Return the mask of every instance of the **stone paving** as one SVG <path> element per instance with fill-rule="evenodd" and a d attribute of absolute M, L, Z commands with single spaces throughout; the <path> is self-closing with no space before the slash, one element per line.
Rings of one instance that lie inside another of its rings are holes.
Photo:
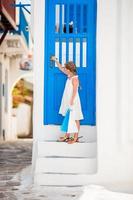
<path fill-rule="evenodd" d="M 9 199 L 13 200 L 18 199 L 14 194 L 14 192 L 16 188 L 14 187 L 20 186 L 21 183 L 19 179 L 14 179 L 14 177 L 17 173 L 21 172 L 21 170 L 30 165 L 31 165 L 32 147 L 32 140 L 27 140 L 23 142 L 21 139 L 20 141 L 8 142 L 1 142 L 0 145 L 0 199 L 7 200 L 5 199 Z"/>
<path fill-rule="evenodd" d="M 112 192 L 106 189 L 105 187 L 96 185 L 90 185 L 86 188 L 80 187 L 55 187 L 37 186 L 33 184 L 32 175 L 31 159 L 32 157 L 32 139 L 25 140 L 19 140 L 12 142 L 0 142 L 0 200 L 73 200 L 77 199 L 84 200 L 133 200 L 133 194 L 129 194 L 116 192 Z M 84 189 L 84 194 L 83 192 Z"/>
<path fill-rule="evenodd" d="M 73 200 L 78 198 L 82 192 L 82 188 L 80 187 L 71 187 L 73 188 L 67 187 L 50 187 L 40 186 L 40 187 L 33 185 L 32 180 L 31 169 L 32 147 L 32 142 L 31 138 L 26 140 L 19 140 L 12 142 L 1 142 L 0 145 L 0 199 L 5 200 L 53 200 L 51 199 L 58 200 L 56 199 L 61 200 L 69 199 Z"/>

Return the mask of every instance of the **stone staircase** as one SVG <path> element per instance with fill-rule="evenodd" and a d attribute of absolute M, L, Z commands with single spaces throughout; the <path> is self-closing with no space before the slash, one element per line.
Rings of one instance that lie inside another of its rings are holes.
<path fill-rule="evenodd" d="M 87 175 L 91 175 L 96 173 L 97 171 L 97 152 L 96 131 L 96 127 L 81 126 L 80 136 L 84 136 L 81 138 L 79 143 L 72 144 L 68 144 L 63 142 L 56 142 L 58 137 L 61 135 L 59 135 L 54 134 L 52 136 L 48 130 L 49 134 L 45 134 L 41 136 L 37 143 L 37 152 L 38 152 L 36 160 L 35 171 L 35 183 L 39 185 L 66 186 L 77 186 L 87 184 L 86 174 Z"/>

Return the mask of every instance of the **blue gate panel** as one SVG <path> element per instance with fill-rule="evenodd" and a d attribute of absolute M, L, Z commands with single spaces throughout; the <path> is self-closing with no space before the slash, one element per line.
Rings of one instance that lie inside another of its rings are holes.
<path fill-rule="evenodd" d="M 81 120 L 81 124 L 96 126 L 96 60 L 96 0 L 50 0 L 46 3 L 45 40 L 45 47 L 44 84 L 45 85 L 44 92 L 44 124 L 61 124 L 62 120 L 62 116 L 58 114 L 65 85 L 66 77 L 65 75 L 61 73 L 55 63 L 51 64 L 50 59 L 50 55 L 55 55 L 63 66 L 67 61 L 72 61 L 76 64 L 80 82 L 80 87 L 79 92 L 81 100 L 82 107 L 84 118 L 84 120 Z"/>

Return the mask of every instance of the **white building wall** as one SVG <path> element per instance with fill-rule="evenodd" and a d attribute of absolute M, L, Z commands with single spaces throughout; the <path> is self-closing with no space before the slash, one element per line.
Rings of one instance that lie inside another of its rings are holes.
<path fill-rule="evenodd" d="M 27 136 L 29 132 L 30 120 L 29 122 L 30 118 L 29 115 L 31 114 L 30 110 L 30 106 L 26 105 L 25 104 L 26 109 L 28 106 L 27 114 L 26 116 L 26 111 L 24 107 L 24 111 L 25 117 L 26 118 L 23 124 L 23 131 L 21 132 L 22 127 L 21 122 L 23 118 L 23 115 L 22 115 L 20 120 L 20 113 L 18 110 L 18 117 L 16 112 L 16 120 L 12 115 L 13 111 L 12 110 L 12 91 L 17 82 L 22 78 L 29 77 L 27 76 L 32 76 L 32 71 L 29 72 L 21 70 L 20 69 L 19 62 L 20 64 L 21 57 L 22 56 L 18 55 L 14 56 L 10 59 L 9 74 L 9 82 L 10 80 L 9 87 L 9 93 L 8 91 L 9 97 L 8 95 L 9 101 L 9 105 L 8 107 L 9 111 L 8 115 L 9 119 L 9 123 L 8 123 L 9 128 L 7 132 L 7 138 L 8 140 L 12 140 L 17 139 L 17 134 L 24 133 L 25 133 Z M 21 110 L 22 112 L 22 109 Z"/>
<path fill-rule="evenodd" d="M 3 54 L 0 55 L 0 60 L 2 64 L 2 82 L 5 86 L 5 96 L 2 97 L 1 101 L 2 105 L 1 107 L 2 111 L 1 116 L 2 131 L 4 128 L 5 132 L 5 139 L 8 140 L 12 140 L 16 139 L 16 131 L 15 124 L 11 124 L 14 123 L 16 123 L 14 118 L 12 118 L 12 90 L 15 85 L 20 78 L 33 75 L 33 72 L 31 71 L 29 72 L 20 70 L 19 67 L 19 63 L 21 58 L 20 55 L 16 55 L 16 56 L 10 54 L 10 56 L 7 55 L 3 53 Z M 7 84 L 6 81 L 6 70 L 7 72 Z M 3 139 L 3 137 L 0 138 Z M 3 50 L 4 52 L 4 49 Z"/>
<path fill-rule="evenodd" d="M 21 103 L 17 109 L 16 118 L 17 116 L 17 132 L 18 136 L 28 136 L 30 134 L 31 118 L 31 106 L 24 103 Z M 23 119 L 23 124 L 22 122 Z"/>
<path fill-rule="evenodd" d="M 8 139 L 10 132 L 10 115 L 11 111 L 10 102 L 10 95 L 9 97 L 10 89 L 10 58 L 9 56 L 5 56 L 4 59 L 4 76 L 5 90 L 4 105 L 4 113 L 5 121 L 4 119 L 5 133 L 5 139 Z M 7 79 L 6 77 L 7 75 Z"/>
<path fill-rule="evenodd" d="M 133 29 L 132 25 L 133 13 L 132 11 L 133 7 L 133 1 L 131 0 L 123 1 L 125 0 L 113 0 L 109 1 L 103 0 L 98 0 L 97 23 L 97 70 L 96 74 L 97 78 L 96 82 L 97 90 L 97 98 L 96 102 L 97 112 L 97 125 L 98 147 L 98 172 L 94 175 L 87 175 L 88 183 L 103 183 L 110 185 L 115 182 L 121 185 L 133 184 L 133 164 L 132 157 L 133 153 L 132 134 L 133 130 L 132 125 L 132 116 L 133 106 L 132 102 L 133 96 L 132 84 L 133 62 L 132 53 L 133 45 L 131 45 Z M 49 128 L 43 125 L 43 110 L 44 66 L 44 33 L 45 7 L 44 0 L 40 0 L 39 5 L 37 0 L 34 0 L 34 56 L 34 63 L 35 69 L 34 74 L 34 123 L 34 135 L 33 158 L 33 170 L 35 166 L 37 153 L 37 141 L 41 135 L 45 135 Z M 50 126 L 53 131 L 55 131 L 55 126 Z"/>
<path fill-rule="evenodd" d="M 133 146 L 130 139 L 129 142 L 129 126 L 131 130 L 131 118 L 129 119 L 129 88 L 130 90 L 130 96 L 133 92 L 129 87 L 129 79 L 128 74 L 133 74 L 133 69 L 129 66 L 133 64 L 132 56 L 129 52 L 129 46 L 126 35 L 129 34 L 126 27 L 127 27 L 132 31 L 131 19 L 133 19 L 133 12 L 132 14 L 133 3 L 131 0 L 125 1 L 114 0 L 110 1 L 100 0 L 98 2 L 98 17 L 97 28 L 97 124 L 98 146 L 98 151 L 99 169 L 98 174 L 101 181 L 104 182 L 133 182 L 133 175 L 132 171 L 133 165 L 132 159 L 133 151 Z M 130 37 L 130 41 L 132 41 L 131 34 L 128 38 Z M 129 62 L 129 57 L 130 59 L 130 65 Z M 133 112 L 130 116 L 131 117 Z"/>
<path fill-rule="evenodd" d="M 31 9 L 31 18 L 30 23 L 31 37 L 34 42 L 34 0 L 32 0 Z"/>
<path fill-rule="evenodd" d="M 2 110 L 1 114 L 1 118 L 2 132 L 2 136 L 3 134 L 3 130 L 5 134 L 5 140 L 8 136 L 7 135 L 8 132 L 9 134 L 9 126 L 10 128 L 9 120 L 10 122 L 9 115 L 10 111 L 9 104 L 9 89 L 10 85 L 9 78 L 9 71 L 10 61 L 10 57 L 6 55 L 2 54 L 1 54 L 0 58 L 1 56 L 2 70 L 2 83 L 0 84 L 4 84 L 4 96 L 1 97 L 1 104 L 2 102 L 1 110 Z M 4 137 L 0 138 L 3 139 L 3 138 Z"/>
<path fill-rule="evenodd" d="M 1 124 L 0 129 L 0 139 L 3 139 L 3 129 L 5 128 L 3 123 L 4 123 L 5 118 L 4 117 L 3 112 L 4 114 L 4 100 L 3 91 L 4 77 L 4 68 L 3 63 L 4 57 L 1 53 L 0 56 L 1 67 L 0 82 L 1 91 L 0 96 L 1 94 L 0 99 L 0 126 Z"/>
<path fill-rule="evenodd" d="M 123 90 L 121 89 L 121 96 L 122 100 L 121 105 L 122 110 L 121 111 L 122 116 L 123 116 L 121 124 L 123 125 L 123 144 L 132 142 L 133 145 L 133 128 L 132 124 L 133 106 L 133 92 L 132 88 L 133 84 L 133 67 L 132 69 L 133 63 L 133 53 L 132 55 L 133 49 L 133 43 L 132 39 L 133 31 L 133 27 L 132 23 L 133 19 L 133 1 L 131 0 L 128 1 L 128 7 L 126 2 L 123 0 L 122 3 L 122 10 L 124 14 L 121 14 L 123 23 L 121 23 L 122 36 L 121 55 L 121 64 L 122 68 L 121 79 L 121 87 Z"/>

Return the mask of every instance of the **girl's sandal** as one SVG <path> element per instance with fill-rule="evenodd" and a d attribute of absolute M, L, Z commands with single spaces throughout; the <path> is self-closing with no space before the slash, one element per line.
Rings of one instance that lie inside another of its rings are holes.
<path fill-rule="evenodd" d="M 61 138 L 56 141 L 58 142 L 68 142 L 69 141 L 69 137 L 65 136 L 63 137 L 59 137 Z"/>
<path fill-rule="evenodd" d="M 67 143 L 69 144 L 73 144 L 74 143 L 79 142 L 79 138 L 82 138 L 84 136 L 80 136 L 75 140 L 74 136 L 71 136 L 68 141 Z"/>
<path fill-rule="evenodd" d="M 72 144 L 80 141 L 79 140 L 78 138 L 70 137 L 67 143 L 70 144 Z"/>

